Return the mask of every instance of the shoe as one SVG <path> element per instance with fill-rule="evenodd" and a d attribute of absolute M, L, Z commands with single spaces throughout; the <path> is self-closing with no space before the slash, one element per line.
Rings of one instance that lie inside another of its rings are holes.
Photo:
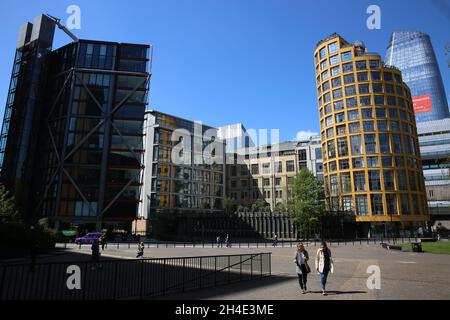
<path fill-rule="evenodd" d="M 322 294 L 323 296 L 327 296 L 327 292 L 323 290 Z"/>
<path fill-rule="evenodd" d="M 306 291 L 304 290 L 302 290 L 302 294 L 306 294 Z"/>

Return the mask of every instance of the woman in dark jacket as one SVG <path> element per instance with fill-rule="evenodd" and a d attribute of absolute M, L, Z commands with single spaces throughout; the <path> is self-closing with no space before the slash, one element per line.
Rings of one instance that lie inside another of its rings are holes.
<path fill-rule="evenodd" d="M 294 258 L 294 262 L 296 265 L 296 271 L 298 275 L 299 280 L 299 284 L 302 291 L 302 294 L 305 294 L 307 290 L 307 275 L 310 271 L 310 269 L 307 263 L 309 259 L 309 255 L 304 246 L 301 242 L 297 246 L 297 250 L 296 254 Z"/>

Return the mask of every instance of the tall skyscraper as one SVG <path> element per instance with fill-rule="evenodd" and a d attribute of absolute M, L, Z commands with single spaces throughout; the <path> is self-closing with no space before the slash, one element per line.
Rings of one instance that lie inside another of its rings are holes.
<path fill-rule="evenodd" d="M 423 175 L 411 94 L 407 85 L 403 82 L 401 73 L 397 68 L 385 66 L 378 54 L 368 53 L 363 42 L 349 43 L 337 34 L 333 35 L 319 42 L 314 54 L 322 141 L 326 203 L 327 210 L 353 213 L 360 227 L 365 226 L 361 231 L 366 232 L 369 224 L 373 232 L 380 232 L 389 226 L 405 230 L 429 220 Z"/>
<path fill-rule="evenodd" d="M 67 227 L 71 224 L 84 225 L 90 229 L 105 227 L 105 223 L 112 225 L 121 224 L 124 229 L 130 229 L 132 221 L 137 218 L 141 195 L 143 164 L 143 125 L 150 81 L 151 46 L 87 40 L 77 40 L 52 52 L 54 22 L 46 16 L 40 16 L 34 23 L 22 26 L 2 131 L 1 147 L 2 156 L 0 181 L 13 191 L 24 215 L 31 221 L 44 217 L 48 218 L 51 225 L 58 229 Z"/>
<path fill-rule="evenodd" d="M 434 120 L 438 120 L 450 117 L 447 99 L 437 60 L 429 36 L 422 32 L 404 31 L 393 32 L 387 50 L 385 62 L 390 65 L 398 68 L 402 73 L 404 81 L 410 88 L 413 101 L 416 120 L 420 122 Z"/>

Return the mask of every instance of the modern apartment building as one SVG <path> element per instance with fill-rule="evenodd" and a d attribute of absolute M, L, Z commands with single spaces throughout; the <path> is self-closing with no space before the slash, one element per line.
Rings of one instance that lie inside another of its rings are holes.
<path fill-rule="evenodd" d="M 428 206 L 431 218 L 434 224 L 440 223 L 450 229 L 450 118 L 445 119 L 423 122 L 417 124 L 418 135 L 425 181 L 428 202 Z"/>
<path fill-rule="evenodd" d="M 237 124 L 227 125 L 218 128 L 218 136 L 226 145 L 226 151 L 228 154 L 235 153 L 240 149 L 245 148 L 254 147 L 255 145 L 250 134 L 247 131 L 243 124 L 239 123 Z"/>
<path fill-rule="evenodd" d="M 280 204 L 287 205 L 292 199 L 292 188 L 295 177 L 301 169 L 306 168 L 308 169 L 321 179 L 323 179 L 322 164 L 322 156 L 320 140 L 320 136 L 316 136 L 307 141 L 289 141 L 280 143 L 245 149 L 238 152 L 241 160 L 239 163 L 229 166 L 227 173 L 227 195 L 234 200 L 239 205 L 250 207 L 259 199 L 263 199 L 270 207 L 273 211 Z"/>
<path fill-rule="evenodd" d="M 448 104 L 444 86 L 438 64 L 429 35 L 422 32 L 408 31 L 392 32 L 385 60 L 387 64 L 397 67 L 402 72 L 403 80 L 410 88 L 417 122 L 438 120 L 450 117 Z"/>
<path fill-rule="evenodd" d="M 54 28 L 54 23 L 45 15 L 36 19 L 34 24 L 26 24 L 21 29 L 19 45 L 16 55 L 11 87 L 3 124 L 2 143 L 4 147 L 1 181 L 14 192 L 23 211 L 32 222 L 44 217 L 57 229 L 68 228 L 72 223 L 92 230 L 115 226 L 130 230 L 132 221 L 137 218 L 139 206 L 142 200 L 143 146 L 143 124 L 149 89 L 152 49 L 150 45 L 143 45 L 87 40 L 77 40 L 56 50 L 51 50 Z"/>
<path fill-rule="evenodd" d="M 344 211 L 353 214 L 364 230 L 392 227 L 396 229 L 408 229 L 425 223 L 429 218 L 426 200 L 425 188 L 412 100 L 409 88 L 403 81 L 401 72 L 397 68 L 386 66 L 377 53 L 368 53 L 363 42 L 350 43 L 338 35 L 333 34 L 318 43 L 314 54 L 323 155 L 323 161 L 326 201 L 327 209 L 331 211 Z"/>

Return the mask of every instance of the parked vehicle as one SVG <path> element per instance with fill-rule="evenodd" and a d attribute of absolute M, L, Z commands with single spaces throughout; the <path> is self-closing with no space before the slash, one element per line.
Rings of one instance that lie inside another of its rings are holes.
<path fill-rule="evenodd" d="M 95 240 L 99 240 L 102 237 L 103 233 L 99 232 L 94 232 L 90 233 L 87 233 L 84 237 L 80 237 L 75 239 L 75 243 L 78 245 L 83 244 L 93 244 Z"/>

